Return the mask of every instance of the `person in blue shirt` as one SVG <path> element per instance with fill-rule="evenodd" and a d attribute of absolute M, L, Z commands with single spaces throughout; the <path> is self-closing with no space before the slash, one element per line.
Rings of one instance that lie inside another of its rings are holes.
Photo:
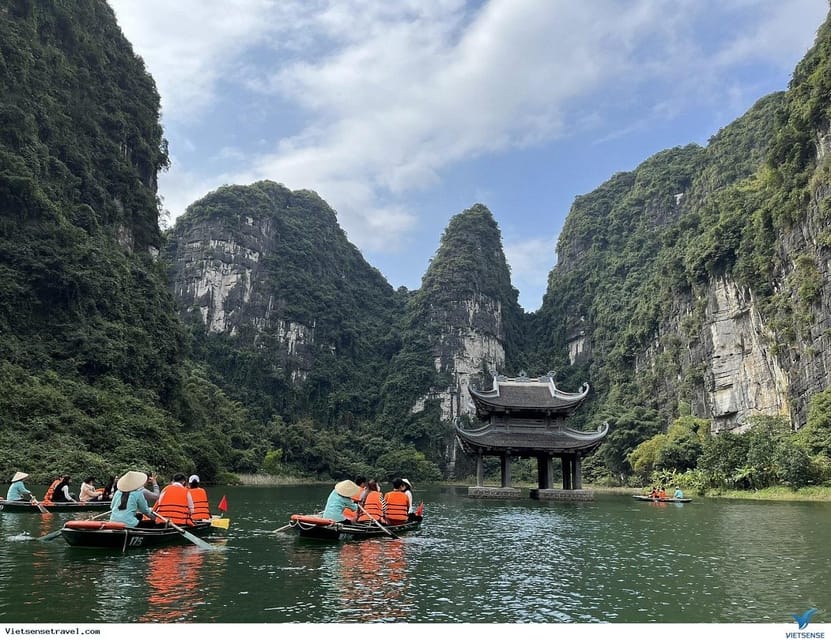
<path fill-rule="evenodd" d="M 334 488 L 328 497 L 322 516 L 338 523 L 349 519 L 344 516 L 343 512 L 346 507 L 351 510 L 354 506 L 354 501 L 361 489 L 357 484 L 350 480 L 344 480 L 336 484 Z"/>
<path fill-rule="evenodd" d="M 33 497 L 32 493 L 24 485 L 23 480 L 29 477 L 29 474 L 18 471 L 14 475 L 5 500 L 14 501 L 30 501 Z"/>
<path fill-rule="evenodd" d="M 677 487 L 675 488 L 674 497 L 676 499 L 683 499 L 684 497 L 683 491 L 679 488 L 681 487 Z"/>
<path fill-rule="evenodd" d="M 136 471 L 130 471 L 121 476 L 116 484 L 116 491 L 111 500 L 111 509 L 110 522 L 121 522 L 130 527 L 136 527 L 140 521 L 138 514 L 143 514 L 152 519 L 155 517 L 142 491 L 149 477 L 144 473 Z"/>

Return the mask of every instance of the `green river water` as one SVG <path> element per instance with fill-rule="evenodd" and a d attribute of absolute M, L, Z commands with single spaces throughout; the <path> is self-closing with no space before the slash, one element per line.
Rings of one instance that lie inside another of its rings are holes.
<path fill-rule="evenodd" d="M 831 620 L 831 504 L 701 499 L 683 505 L 636 502 L 629 496 L 597 495 L 593 502 L 569 504 L 530 500 L 500 501 L 468 498 L 466 487 L 416 485 L 416 500 L 426 503 L 422 529 L 398 539 L 382 538 L 360 542 L 328 543 L 304 541 L 289 533 L 273 533 L 294 513 L 311 513 L 322 508 L 329 486 L 245 487 L 208 487 L 213 508 L 226 495 L 231 526 L 222 536 L 210 538 L 216 550 L 206 552 L 189 543 L 159 548 L 108 551 L 71 548 L 60 538 L 45 543 L 35 538 L 58 529 L 64 520 L 90 517 L 65 514 L 21 514 L 0 512 L 0 619 L 5 623 L 325 623 L 348 622 L 507 623 L 606 622 L 619 623 L 793 623 L 791 614 L 818 607 L 814 622 Z"/>

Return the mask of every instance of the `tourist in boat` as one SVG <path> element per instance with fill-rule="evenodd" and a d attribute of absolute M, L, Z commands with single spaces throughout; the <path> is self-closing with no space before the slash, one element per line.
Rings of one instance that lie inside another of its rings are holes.
<path fill-rule="evenodd" d="M 187 476 L 182 473 L 176 473 L 173 477 L 172 482 L 162 489 L 153 509 L 157 515 L 156 522 L 161 524 L 168 520 L 177 525 L 186 525 L 192 523 L 192 515 L 194 511 L 194 505 L 193 500 L 186 485 Z"/>
<path fill-rule="evenodd" d="M 153 513 L 144 496 L 142 489 L 147 479 L 147 474 L 136 471 L 129 471 L 119 478 L 116 484 L 117 489 L 112 498 L 110 521 L 121 522 L 130 527 L 138 527 L 140 520 L 138 513 L 153 518 Z"/>
<path fill-rule="evenodd" d="M 112 497 L 117 489 L 116 484 L 117 479 L 116 476 L 111 476 L 109 480 L 103 488 L 101 496 L 101 500 L 110 501 Z"/>
<path fill-rule="evenodd" d="M 385 494 L 384 497 L 387 504 L 386 515 L 386 523 L 393 525 L 406 523 L 409 519 L 410 501 L 409 494 L 406 493 L 406 486 L 401 478 L 395 478 L 392 483 L 393 489 Z"/>
<path fill-rule="evenodd" d="M 408 520 L 412 520 L 415 519 L 415 510 L 416 508 L 413 493 L 414 488 L 408 479 L 402 477 L 402 481 L 405 485 L 404 492 L 408 497 L 409 502 L 408 513 Z"/>
<path fill-rule="evenodd" d="M 351 480 L 343 480 L 336 484 L 327 499 L 325 507 L 321 516 L 337 522 L 350 521 L 350 519 L 344 515 L 344 510 L 348 509 L 354 513 L 353 509 L 355 500 L 355 496 L 359 494 L 360 488 L 356 483 Z"/>
<path fill-rule="evenodd" d="M 683 491 L 679 488 L 681 487 L 676 486 L 673 498 L 678 499 L 683 499 L 684 497 Z"/>
<path fill-rule="evenodd" d="M 358 490 L 352 498 L 353 503 L 361 504 L 365 501 L 368 490 L 366 478 L 362 476 L 357 476 L 354 481 L 355 484 L 358 488 Z M 353 523 L 356 519 L 359 512 L 353 505 L 344 508 L 342 512 L 343 519 Z"/>
<path fill-rule="evenodd" d="M 63 479 L 63 476 L 58 476 L 53 480 L 45 493 L 43 498 L 43 502 L 47 503 L 51 502 L 56 489 Z"/>
<path fill-rule="evenodd" d="M 205 488 L 200 487 L 200 479 L 198 475 L 193 474 L 188 478 L 189 492 L 194 508 L 192 515 L 192 521 L 206 520 L 210 520 L 211 516 L 208 498 Z"/>
<path fill-rule="evenodd" d="M 6 500 L 11 501 L 28 501 L 33 499 L 33 494 L 24 485 L 23 480 L 29 477 L 29 474 L 17 471 L 12 478 L 11 484 L 7 493 Z"/>
<path fill-rule="evenodd" d="M 70 492 L 69 486 L 72 478 L 68 475 L 63 475 L 55 487 L 51 496 L 51 502 L 77 502 L 77 499 Z"/>
<path fill-rule="evenodd" d="M 668 497 L 667 496 L 665 489 L 662 485 L 658 490 L 657 494 L 657 498 L 660 500 L 664 500 Z"/>
<path fill-rule="evenodd" d="M 357 518 L 357 522 L 368 522 L 373 519 L 383 521 L 386 517 L 386 502 L 384 497 L 380 490 L 380 486 L 376 480 L 372 479 L 367 482 L 367 489 L 363 503 L 359 503 L 363 507 L 363 511 L 359 510 Z"/>
<path fill-rule="evenodd" d="M 80 486 L 79 495 L 79 500 L 83 502 L 95 501 L 99 501 L 102 499 L 103 489 L 96 489 L 94 485 L 95 481 L 95 477 L 89 476 L 83 480 Z"/>
<path fill-rule="evenodd" d="M 146 500 L 149 505 L 153 506 L 159 497 L 160 493 L 160 488 L 156 478 L 153 473 L 148 471 L 146 474 L 148 478 L 143 488 L 143 493 Z"/>

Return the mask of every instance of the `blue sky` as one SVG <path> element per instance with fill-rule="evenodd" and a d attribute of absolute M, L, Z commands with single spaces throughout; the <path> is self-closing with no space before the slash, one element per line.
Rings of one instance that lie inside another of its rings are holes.
<path fill-rule="evenodd" d="M 827 0 L 181 0 L 109 0 L 122 29 L 156 81 L 162 101 L 162 120 L 173 164 L 158 180 L 169 227 L 191 202 L 225 184 L 246 184 L 269 178 L 291 189 L 313 189 L 332 206 L 349 238 L 394 287 L 418 288 L 450 217 L 479 202 L 489 207 L 497 220 L 521 305 L 528 312 L 540 307 L 549 271 L 556 265 L 556 241 L 574 197 L 591 191 L 617 172 L 630 170 L 658 151 L 687 143 L 703 144 L 767 93 L 786 89 L 794 67 L 810 47 L 829 8 Z"/>

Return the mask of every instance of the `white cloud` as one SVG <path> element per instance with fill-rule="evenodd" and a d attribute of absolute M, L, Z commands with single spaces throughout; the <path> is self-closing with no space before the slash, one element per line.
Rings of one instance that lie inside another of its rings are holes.
<path fill-rule="evenodd" d="M 715 108 L 728 96 L 738 104 L 749 89 L 734 72 L 758 62 L 790 65 L 804 53 L 828 7 L 824 0 L 735 0 L 728 2 L 681 0 L 674 2 L 596 0 L 580 3 L 569 0 L 409 1 L 353 0 L 110 0 L 124 31 L 156 80 L 163 100 L 163 118 L 174 159 L 172 170 L 159 179 L 166 205 L 176 216 L 188 203 L 225 183 L 249 183 L 262 178 L 316 191 L 334 207 L 351 240 L 362 249 L 391 252 L 408 245 L 408 235 L 427 222 L 424 213 L 412 210 L 410 195 L 441 186 L 447 170 L 477 158 L 548 145 L 563 137 L 590 131 L 593 140 L 609 140 L 628 131 L 640 131 L 658 119 L 672 120 L 698 104 Z M 279 123 L 244 140 L 232 140 L 233 150 L 206 149 L 207 139 L 197 140 L 196 151 L 172 146 L 176 140 L 196 139 L 202 119 L 216 128 L 234 129 L 253 115 L 267 123 L 269 109 L 281 108 Z M 735 28 L 719 30 L 718 38 L 695 28 L 726 15 Z M 529 275 L 515 251 L 512 265 L 516 282 Z M 232 102 L 248 110 L 243 115 L 229 113 Z M 215 161 L 224 152 L 227 164 Z M 814 26 L 806 39 L 806 23 Z"/>

